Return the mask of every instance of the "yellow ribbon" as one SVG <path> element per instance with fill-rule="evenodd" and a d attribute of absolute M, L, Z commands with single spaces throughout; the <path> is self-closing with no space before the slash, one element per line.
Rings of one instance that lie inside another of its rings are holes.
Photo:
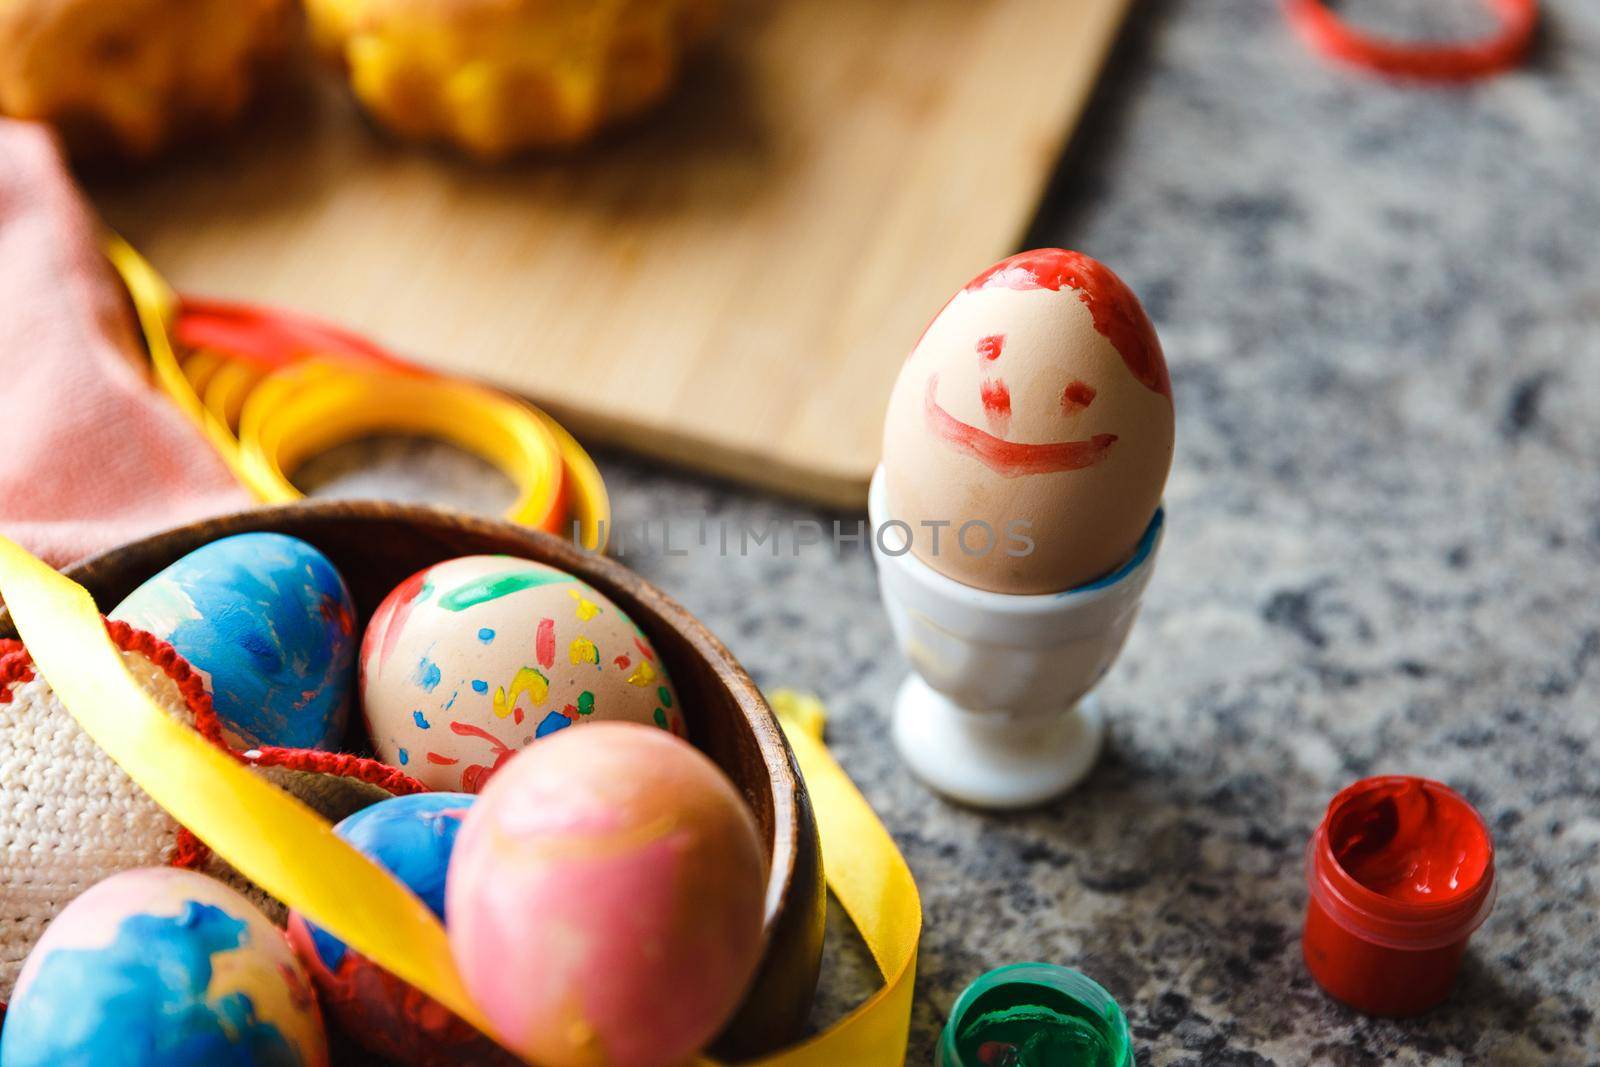
<path fill-rule="evenodd" d="M 759 1061 L 759 1067 L 901 1067 L 904 1063 L 922 917 L 919 892 L 908 866 L 881 821 L 822 742 L 825 713 L 818 699 L 779 689 L 770 698 L 798 762 L 817 817 L 827 884 L 863 937 L 886 985 L 833 1027 L 811 1039 Z"/>
<path fill-rule="evenodd" d="M 609 499 L 596 465 L 577 441 L 542 410 L 510 396 L 462 380 L 328 355 L 273 369 L 260 368 L 218 352 L 200 351 L 180 357 L 171 332 L 181 302 L 164 280 L 127 242 L 110 234 L 104 247 L 133 301 L 157 383 L 202 432 L 239 481 L 264 502 L 287 502 L 303 496 L 290 479 L 294 469 L 312 456 L 338 444 L 383 432 L 413 434 L 443 439 L 475 453 L 503 471 L 517 487 L 518 497 L 504 516 L 511 521 L 565 534 L 563 512 L 578 523 L 578 541 L 593 551 L 603 550 L 610 524 Z"/>
<path fill-rule="evenodd" d="M 424 904 L 388 874 L 334 834 L 330 824 L 299 801 L 259 778 L 163 712 L 127 670 L 88 591 L 0 536 L 0 593 L 37 670 L 80 725 L 149 795 L 241 873 L 372 960 L 436 999 L 482 1030 L 486 1023 L 465 992 L 442 926 Z M 900 1067 L 904 1062 L 921 916 L 918 888 L 891 837 L 821 741 L 825 714 L 816 699 L 780 691 L 772 699 L 794 751 L 817 815 L 828 884 L 863 936 L 887 984 L 837 1025 L 807 1041 L 756 1062 L 757 1067 Z"/>
<path fill-rule="evenodd" d="M 239 418 L 240 456 L 251 485 L 267 503 L 291 502 L 302 496 L 287 474 L 309 458 L 337 444 L 403 426 L 407 431 L 444 439 L 491 459 L 517 482 L 519 495 L 510 513 L 529 525 L 548 529 L 550 512 L 557 507 L 564 476 L 561 452 L 553 434 L 518 401 L 464 382 L 406 375 L 314 357 L 270 373 L 247 393 Z M 212 377 L 213 386 L 219 383 L 221 371 Z"/>
<path fill-rule="evenodd" d="M 190 380 L 186 377 L 169 333 L 169 324 L 177 313 L 178 297 L 151 265 L 120 237 L 109 234 L 105 240 L 106 255 L 121 276 L 133 302 L 140 329 L 144 337 L 156 382 L 179 408 L 202 432 L 238 481 L 249 487 L 248 476 L 239 457 L 238 444 L 226 424 L 205 407 Z"/>

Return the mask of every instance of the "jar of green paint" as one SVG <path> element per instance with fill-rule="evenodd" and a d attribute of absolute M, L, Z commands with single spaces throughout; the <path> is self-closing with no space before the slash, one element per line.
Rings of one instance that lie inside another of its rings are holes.
<path fill-rule="evenodd" d="M 989 971 L 970 985 L 957 1000 L 936 1051 L 935 1067 L 1134 1067 L 1130 1032 L 1121 1008 L 1103 987 L 1076 970 L 1042 963 L 1022 963 Z"/>

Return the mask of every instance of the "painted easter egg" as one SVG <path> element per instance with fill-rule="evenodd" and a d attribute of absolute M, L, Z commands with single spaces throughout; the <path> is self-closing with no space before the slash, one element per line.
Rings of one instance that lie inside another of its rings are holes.
<path fill-rule="evenodd" d="M 574 724 L 608 720 L 647 723 L 681 736 L 686 732 L 677 696 L 650 643 L 622 610 L 588 584 L 555 567 L 507 556 L 473 556 L 449 560 L 415 574 L 389 594 L 372 617 L 363 639 L 360 667 L 363 712 L 378 757 L 405 770 L 431 788 L 478 792 L 492 772 L 525 746 Z"/>
<path fill-rule="evenodd" d="M 911 551 L 935 570 L 965 584 L 997 592 L 1023 594 L 1060 592 L 1103 576 L 1131 556 L 1159 505 L 1174 450 L 1174 414 L 1169 376 L 1159 340 L 1139 300 L 1110 269 L 1081 253 L 1046 248 L 1010 257 L 976 277 L 933 320 L 900 372 L 889 404 L 884 433 L 882 468 L 890 517 L 909 527 Z"/>
<path fill-rule="evenodd" d="M 240 893 L 202 874 L 171 868 L 141 868 L 117 874 L 82 893 L 53 921 L 27 958 L 0 1036 L 0 1063 L 19 1067 L 327 1067 L 328 1052 L 318 1006 L 310 984 L 281 932 Z"/>
<path fill-rule="evenodd" d="M 409 1067 L 495 1067 L 516 1062 L 489 1039 L 427 995 L 374 964 L 296 912 L 289 913 L 288 936 L 333 1018 L 365 1049 Z M 446 875 L 460 822 L 477 797 L 460 793 L 427 793 L 391 798 L 349 816 L 335 827 L 336 833 L 396 876 L 443 920 Z"/>
<path fill-rule="evenodd" d="M 495 776 L 463 823 L 449 871 L 445 902 L 451 951 L 470 994 L 505 1046 L 546 1067 L 668 1067 L 684 1062 L 714 1037 L 738 1006 L 760 958 L 767 865 L 753 816 L 736 788 L 706 756 L 666 732 L 631 723 L 602 723 L 557 735 L 522 752 Z"/>
<path fill-rule="evenodd" d="M 217 540 L 184 556 L 137 588 L 109 615 L 166 640 L 203 676 L 228 743 L 239 748 L 267 745 L 331 749 L 344 737 L 353 689 L 355 652 L 354 607 L 342 577 L 322 553 L 300 539 L 274 533 L 246 533 Z"/>

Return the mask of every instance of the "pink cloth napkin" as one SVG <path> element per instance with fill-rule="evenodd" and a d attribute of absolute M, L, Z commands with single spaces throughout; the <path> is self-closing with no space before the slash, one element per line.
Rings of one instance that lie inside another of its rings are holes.
<path fill-rule="evenodd" d="M 0 531 L 57 566 L 151 532 L 205 516 L 248 507 L 252 501 L 200 435 L 149 380 L 124 292 L 99 251 L 97 222 L 72 181 L 52 136 L 35 125 L 0 119 Z"/>

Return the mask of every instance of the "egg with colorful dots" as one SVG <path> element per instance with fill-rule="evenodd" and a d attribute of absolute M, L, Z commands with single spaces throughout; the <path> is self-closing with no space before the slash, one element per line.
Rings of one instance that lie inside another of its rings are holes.
<path fill-rule="evenodd" d="M 682 737 L 686 729 L 676 692 L 649 640 L 613 601 L 572 574 L 538 562 L 507 556 L 468 556 L 439 563 L 410 577 L 387 596 L 373 615 L 364 636 L 360 656 L 360 688 L 367 729 L 377 755 L 435 789 L 477 793 L 495 770 L 536 740 L 575 725 L 605 720 L 650 724 Z"/>
<path fill-rule="evenodd" d="M 304 540 L 276 533 L 254 532 L 219 539 L 190 552 L 137 587 L 109 616 L 168 641 L 203 678 L 228 743 L 236 748 L 270 745 L 300 748 L 335 748 L 345 734 L 354 687 L 356 648 L 354 606 L 342 576 L 322 553 Z"/>
<path fill-rule="evenodd" d="M 297 912 L 290 911 L 287 934 L 333 1019 L 364 1049 L 407 1067 L 508 1067 L 518 1061 L 468 1023 L 424 993 L 376 965 Z M 334 832 L 398 878 L 443 921 L 447 870 L 461 821 L 477 797 L 468 794 L 440 792 L 393 797 L 352 814 L 336 825 Z"/>
<path fill-rule="evenodd" d="M 63 1067 L 111 1064 L 128 1067 L 327 1067 L 330 1055 L 313 989 L 281 932 L 254 905 L 233 889 L 199 873 L 171 868 L 143 868 L 122 872 L 87 889 L 57 916 L 34 947 L 21 972 L 0 1037 L 0 1061 L 8 1067 Z"/>

